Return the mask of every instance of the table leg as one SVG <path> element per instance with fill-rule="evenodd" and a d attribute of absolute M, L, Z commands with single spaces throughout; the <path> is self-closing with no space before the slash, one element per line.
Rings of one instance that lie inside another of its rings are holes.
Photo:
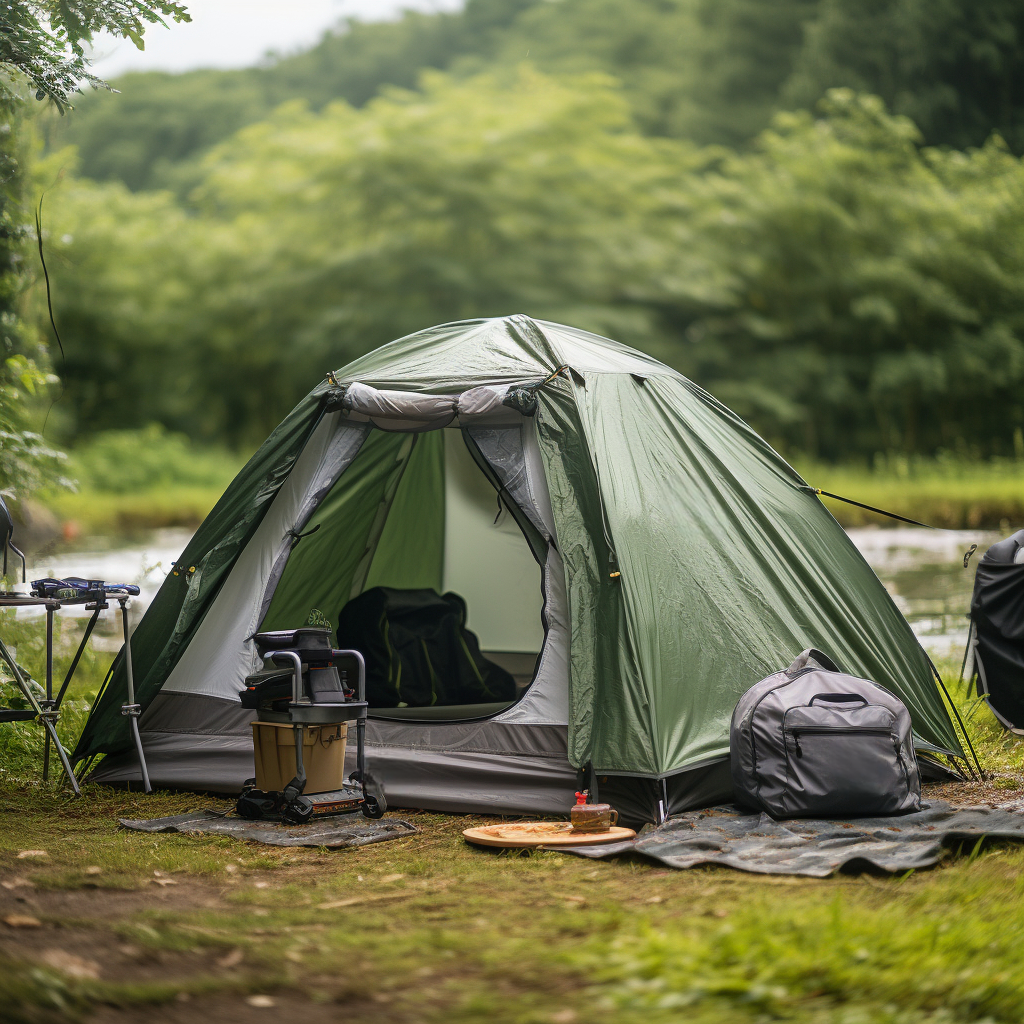
<path fill-rule="evenodd" d="M 51 739 L 58 754 L 59 758 L 77 797 L 81 795 L 79 784 L 65 752 L 57 736 L 53 723 L 45 713 L 44 709 L 36 699 L 28 683 L 24 678 L 15 660 L 1 638 L 0 641 L 0 656 L 9 666 L 17 684 L 37 715 L 39 721 L 44 727 L 46 750 L 48 751 Z"/>
<path fill-rule="evenodd" d="M 46 741 L 48 746 L 51 738 L 61 764 L 72 786 L 76 796 L 81 796 L 80 786 L 63 747 L 59 740 L 52 722 L 44 717 L 43 722 L 46 733 Z"/>
<path fill-rule="evenodd" d="M 59 710 L 67 690 L 73 678 L 98 619 L 100 613 L 108 606 L 105 604 L 98 604 L 94 611 L 86 628 L 75 655 L 55 699 L 55 706 Z"/>
<path fill-rule="evenodd" d="M 140 765 L 144 786 L 145 793 L 152 793 L 152 787 L 150 781 L 138 724 L 138 719 L 141 713 L 141 707 L 136 703 L 135 698 L 132 657 L 131 653 L 127 607 L 128 602 L 126 598 L 118 598 L 122 614 L 128 695 L 128 704 L 122 707 L 122 714 L 129 717 L 131 730 Z"/>
<path fill-rule="evenodd" d="M 46 610 L 46 696 L 45 709 L 48 713 L 52 708 L 53 647 L 53 631 L 54 609 L 48 606 Z M 44 782 L 48 780 L 50 755 L 51 733 L 56 741 L 56 735 L 48 719 L 43 720 L 49 727 L 45 731 L 43 767 L 42 777 Z"/>

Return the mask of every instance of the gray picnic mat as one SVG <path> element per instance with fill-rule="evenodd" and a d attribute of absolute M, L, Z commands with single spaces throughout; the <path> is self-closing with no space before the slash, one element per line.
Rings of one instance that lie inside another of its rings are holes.
<path fill-rule="evenodd" d="M 766 815 L 746 814 L 733 807 L 719 807 L 675 815 L 659 827 L 646 827 L 635 840 L 598 846 L 558 847 L 559 851 L 596 859 L 633 852 L 675 868 L 683 869 L 716 863 L 748 872 L 826 877 L 840 869 L 874 868 L 891 873 L 934 866 L 949 847 L 974 846 L 983 839 L 1024 841 L 1024 801 L 991 807 L 954 808 L 945 802 L 933 801 L 925 810 L 896 817 L 825 820 L 800 819 L 777 821 Z"/>
<path fill-rule="evenodd" d="M 372 820 L 357 812 L 321 818 L 302 825 L 293 825 L 270 821 L 252 821 L 211 811 L 200 811 L 191 813 L 147 820 L 119 819 L 119 824 L 125 829 L 150 833 L 217 834 L 279 846 L 359 847 L 417 833 L 419 829 L 407 821 L 391 818 Z"/>

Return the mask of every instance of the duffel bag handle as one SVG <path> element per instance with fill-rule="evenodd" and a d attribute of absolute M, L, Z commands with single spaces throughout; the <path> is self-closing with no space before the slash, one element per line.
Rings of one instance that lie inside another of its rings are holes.
<path fill-rule="evenodd" d="M 803 651 L 787 669 L 785 674 L 792 676 L 812 667 L 811 662 L 828 671 L 839 672 L 840 670 L 830 657 L 821 651 L 813 648 Z"/>
<path fill-rule="evenodd" d="M 820 700 L 831 703 L 858 703 L 863 706 L 867 706 L 868 702 L 863 696 L 853 693 L 819 693 L 814 695 L 809 703 L 809 706 Z"/>

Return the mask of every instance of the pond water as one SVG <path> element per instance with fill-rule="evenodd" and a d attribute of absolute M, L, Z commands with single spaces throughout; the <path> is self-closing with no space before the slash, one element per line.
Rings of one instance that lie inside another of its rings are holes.
<path fill-rule="evenodd" d="M 989 546 L 1002 538 L 1000 533 L 985 531 L 951 531 L 910 528 L 887 529 L 860 528 L 847 531 L 910 622 L 925 649 L 936 657 L 958 657 L 962 655 L 968 634 L 967 619 L 977 563 Z M 973 543 L 979 545 L 965 570 L 963 563 L 964 555 Z"/>
<path fill-rule="evenodd" d="M 863 528 L 849 530 L 850 536 L 889 591 L 929 653 L 939 657 L 956 657 L 963 650 L 967 633 L 967 616 L 978 557 L 1001 536 L 993 532 L 945 531 L 910 528 L 887 529 Z M 144 542 L 107 550 L 82 550 L 33 560 L 29 568 L 29 579 L 67 574 L 110 581 L 138 583 L 143 593 L 133 603 L 132 621 L 136 623 L 191 537 L 189 530 L 161 530 L 155 532 Z M 963 565 L 964 552 L 975 542 L 979 546 L 966 571 Z M 114 638 L 97 637 L 98 647 L 114 643 Z M 87 614 L 81 609 L 67 609 L 72 614 Z"/>

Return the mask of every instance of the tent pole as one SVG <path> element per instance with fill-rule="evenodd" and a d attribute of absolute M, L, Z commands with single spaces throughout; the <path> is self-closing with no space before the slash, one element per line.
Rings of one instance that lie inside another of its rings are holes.
<path fill-rule="evenodd" d="M 589 772 L 589 799 L 591 803 L 599 803 L 599 795 L 597 775 L 592 762 L 588 764 Z"/>

